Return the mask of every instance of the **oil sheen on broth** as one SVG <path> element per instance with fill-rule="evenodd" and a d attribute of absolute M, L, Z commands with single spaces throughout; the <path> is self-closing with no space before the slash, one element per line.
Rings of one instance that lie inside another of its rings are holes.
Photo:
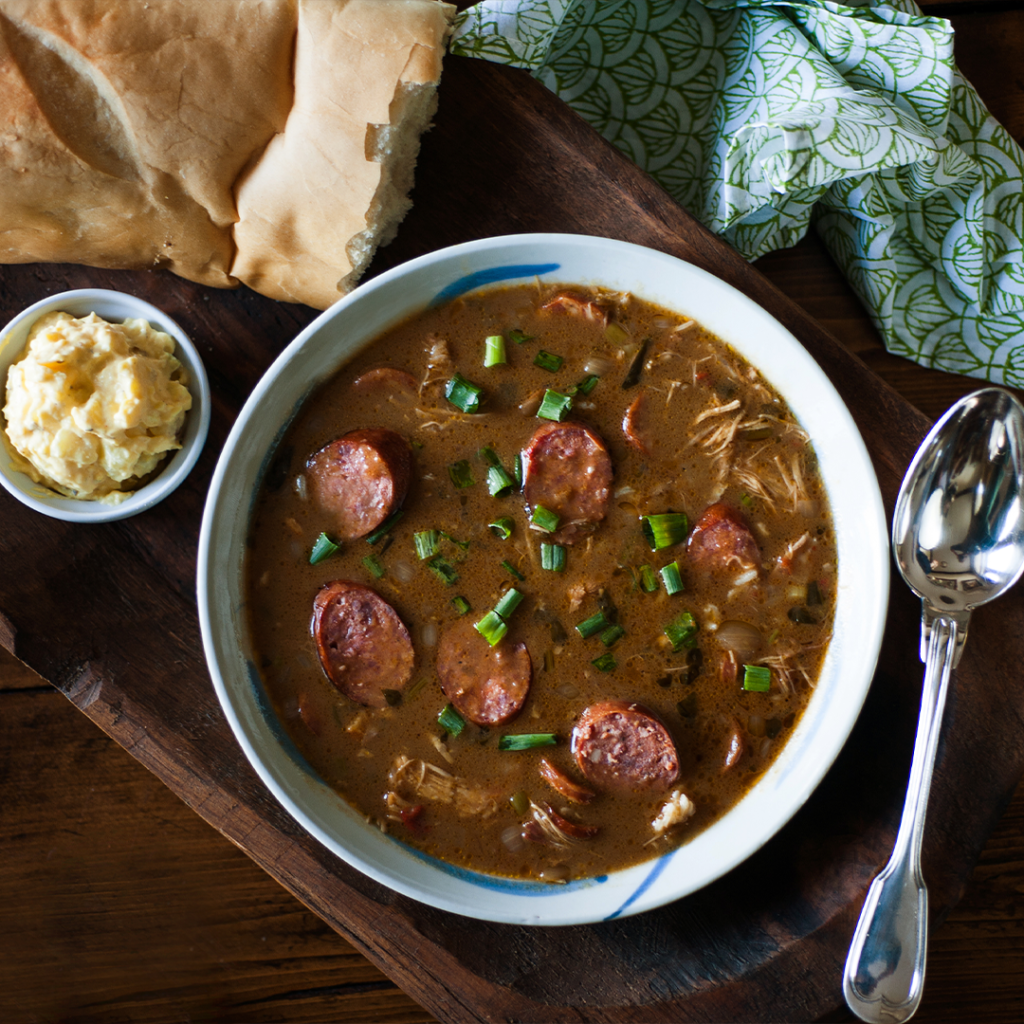
<path fill-rule="evenodd" d="M 477 293 L 417 316 L 388 332 L 308 402 L 274 458 L 254 513 L 248 562 L 251 628 L 267 690 L 286 729 L 318 774 L 381 829 L 448 862 L 494 874 L 553 881 L 597 875 L 653 857 L 691 838 L 731 808 L 774 759 L 808 700 L 830 636 L 836 569 L 832 524 L 809 438 L 758 371 L 697 323 L 626 294 L 536 285 Z M 506 362 L 485 366 L 485 339 L 502 337 Z"/>

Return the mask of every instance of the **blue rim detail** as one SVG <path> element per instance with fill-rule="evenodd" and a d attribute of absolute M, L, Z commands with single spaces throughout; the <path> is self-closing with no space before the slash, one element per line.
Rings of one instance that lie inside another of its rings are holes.
<path fill-rule="evenodd" d="M 494 267 L 472 273 L 452 282 L 435 295 L 429 304 L 430 309 L 441 305 L 484 285 L 525 277 L 538 276 L 558 270 L 561 265 L 557 263 L 529 264 Z"/>

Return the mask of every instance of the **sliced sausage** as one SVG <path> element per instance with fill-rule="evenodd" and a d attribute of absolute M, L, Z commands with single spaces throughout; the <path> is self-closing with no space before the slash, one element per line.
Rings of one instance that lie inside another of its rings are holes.
<path fill-rule="evenodd" d="M 487 726 L 503 724 L 517 715 L 522 708 L 528 694 L 532 678 L 532 663 L 525 644 L 504 639 L 492 647 L 476 629 L 472 621 L 462 620 L 443 635 L 438 646 L 437 670 L 443 693 L 463 717 L 478 725 Z"/>
<path fill-rule="evenodd" d="M 419 388 L 419 382 L 410 372 L 396 367 L 384 366 L 370 369 L 361 374 L 353 383 L 352 387 L 357 390 L 367 392 L 380 389 L 391 392 L 397 392 L 406 391 L 416 393 Z"/>
<path fill-rule="evenodd" d="M 606 306 L 590 300 L 586 300 L 568 293 L 559 293 L 541 307 L 544 311 L 556 311 L 569 313 L 599 324 L 603 327 L 607 326 L 609 319 L 609 311 Z"/>
<path fill-rule="evenodd" d="M 413 458 L 409 444 L 399 433 L 383 428 L 368 428 L 349 432 L 326 445 L 308 459 L 306 467 L 312 496 L 316 502 L 334 517 L 334 533 L 342 540 L 353 540 L 369 534 L 399 508 L 407 493 L 412 478 Z"/>
<path fill-rule="evenodd" d="M 595 796 L 594 792 L 577 783 L 555 766 L 546 757 L 541 757 L 539 761 L 538 770 L 543 780 L 564 797 L 572 802 L 582 804 L 589 803 Z"/>
<path fill-rule="evenodd" d="M 675 745 L 667 729 L 650 710 L 639 704 L 618 700 L 610 700 L 587 706 L 573 730 L 571 748 L 581 772 L 596 788 L 624 792 L 639 790 L 656 791 L 667 789 L 676 781 L 679 773 L 679 763 Z"/>
<path fill-rule="evenodd" d="M 559 527 L 548 536 L 556 543 L 571 544 L 592 532 L 606 515 L 612 479 L 612 466 L 610 456 L 602 439 L 595 431 L 578 422 L 567 421 L 560 423 L 549 423 L 537 429 L 523 453 L 523 493 L 531 514 L 538 505 L 559 515 Z"/>
<path fill-rule="evenodd" d="M 761 552 L 741 513 L 725 503 L 715 503 L 706 510 L 694 527 L 687 542 L 688 558 L 693 566 L 715 573 L 734 571 L 759 570 L 761 565 Z"/>
<path fill-rule="evenodd" d="M 356 582 L 339 580 L 325 584 L 316 595 L 311 626 L 321 664 L 327 676 L 338 689 L 357 703 L 378 708 L 386 706 L 385 690 L 403 690 L 413 675 L 414 653 L 410 634 L 395 610 L 372 589 Z"/>

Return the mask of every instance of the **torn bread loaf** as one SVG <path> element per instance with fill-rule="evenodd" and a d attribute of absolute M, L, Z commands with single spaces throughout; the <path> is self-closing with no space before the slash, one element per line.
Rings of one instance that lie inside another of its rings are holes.
<path fill-rule="evenodd" d="M 165 268 L 193 281 L 224 288 L 243 283 L 273 298 L 325 308 L 352 288 L 379 244 L 390 240 L 406 212 L 420 136 L 435 111 L 442 56 L 455 8 L 435 0 L 0 0 L 0 263 L 69 262 L 112 268 Z"/>

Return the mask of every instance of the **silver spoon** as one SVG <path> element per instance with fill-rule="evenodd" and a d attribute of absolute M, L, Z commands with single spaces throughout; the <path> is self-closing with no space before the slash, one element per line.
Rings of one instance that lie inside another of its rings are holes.
<path fill-rule="evenodd" d="M 925 672 L 918 727 L 904 811 L 891 859 L 869 888 L 845 966 L 843 989 L 848 1006 L 858 1017 L 867 1022 L 903 1022 L 917 1011 L 923 990 L 927 944 L 927 890 L 921 874 L 920 856 L 927 802 L 950 673 L 962 653 L 972 609 L 1001 595 L 1024 571 L 1024 409 L 1008 392 L 989 387 L 962 398 L 936 423 L 918 451 L 903 481 L 894 515 L 892 535 L 894 555 L 901 574 L 923 603 L 920 653 Z"/>

